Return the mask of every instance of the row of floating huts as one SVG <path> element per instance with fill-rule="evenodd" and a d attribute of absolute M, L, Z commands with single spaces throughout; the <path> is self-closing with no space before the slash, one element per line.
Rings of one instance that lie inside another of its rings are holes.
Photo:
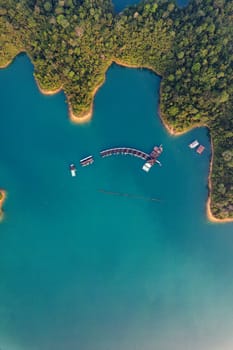
<path fill-rule="evenodd" d="M 118 148 L 113 148 L 101 151 L 100 153 L 101 157 L 105 157 L 109 156 L 122 154 L 123 155 L 131 155 L 140 158 L 144 160 L 146 160 L 149 158 L 149 154 L 148 154 L 144 152 L 133 148 L 120 147 Z"/>
<path fill-rule="evenodd" d="M 119 147 L 107 149 L 100 152 L 100 155 L 102 158 L 114 155 L 129 155 L 137 157 L 142 159 L 146 161 L 142 168 L 144 171 L 148 172 L 153 165 L 157 162 L 160 164 L 157 160 L 157 159 L 162 152 L 163 150 L 162 145 L 159 146 L 155 146 L 150 154 L 148 154 L 140 150 L 134 149 L 136 148 L 123 147 Z M 84 167 L 89 165 L 93 163 L 94 159 L 92 155 L 89 156 L 84 158 L 80 160 L 80 165 Z M 73 164 L 70 164 L 70 168 L 71 176 L 76 176 L 77 169 L 76 168 L 75 164 L 71 163 Z"/>
<path fill-rule="evenodd" d="M 114 155 L 129 155 L 137 157 L 142 159 L 147 162 L 143 165 L 142 169 L 146 172 L 148 172 L 155 163 L 161 164 L 158 160 L 158 158 L 161 154 L 163 152 L 163 148 L 161 144 L 160 146 L 155 146 L 151 152 L 150 154 L 144 152 L 140 150 L 134 148 L 124 147 L 117 147 L 104 150 L 100 152 L 100 156 L 103 158 Z M 203 154 L 201 153 L 205 150 L 204 146 L 200 144 L 198 140 L 194 140 L 193 142 L 188 145 L 192 149 L 196 149 L 197 154 Z M 91 155 L 89 156 L 84 158 L 80 160 L 80 165 L 83 167 L 93 164 L 94 160 L 93 156 Z M 73 164 L 70 164 L 70 171 L 72 176 L 76 176 L 77 169 L 76 168 L 75 164 L 71 163 Z"/>

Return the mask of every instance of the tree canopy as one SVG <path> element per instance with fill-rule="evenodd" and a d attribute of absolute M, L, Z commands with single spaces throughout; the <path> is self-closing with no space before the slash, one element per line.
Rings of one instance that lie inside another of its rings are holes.
<path fill-rule="evenodd" d="M 74 114 L 81 116 L 90 109 L 95 89 L 104 81 L 105 72 L 113 61 L 129 65 L 149 68 L 162 76 L 161 91 L 161 114 L 163 119 L 173 130 L 178 132 L 194 126 L 207 125 L 210 131 L 214 147 L 213 170 L 211 176 L 212 187 L 211 204 L 212 213 L 218 218 L 233 218 L 233 54 L 233 28 L 232 24 L 233 12 L 233 0 L 191 0 L 187 8 L 179 9 L 172 0 L 147 0 L 128 8 L 119 14 L 115 14 L 110 0 L 0 0 L 0 66 L 4 67 L 20 52 L 26 52 L 33 62 L 35 69 L 34 75 L 40 87 L 44 90 L 56 91 L 59 87 L 63 89 Z"/>

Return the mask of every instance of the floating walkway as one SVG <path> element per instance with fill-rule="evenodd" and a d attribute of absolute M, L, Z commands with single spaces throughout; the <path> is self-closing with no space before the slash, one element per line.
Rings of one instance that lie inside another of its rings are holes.
<path fill-rule="evenodd" d="M 93 156 L 89 156 L 80 160 L 80 165 L 82 166 L 86 166 L 91 164 L 95 161 L 94 160 Z"/>
<path fill-rule="evenodd" d="M 131 155 L 142 159 L 146 161 L 142 168 L 145 172 L 149 172 L 152 166 L 156 163 L 158 163 L 161 167 L 161 164 L 157 159 L 161 154 L 163 152 L 163 148 L 161 144 L 160 146 L 155 146 L 150 154 L 148 154 L 140 150 L 132 148 L 126 147 L 118 147 L 104 150 L 100 152 L 101 157 L 107 157 L 109 156 L 122 154 L 123 155 Z"/>
<path fill-rule="evenodd" d="M 129 155 L 133 156 L 146 160 L 150 158 L 150 155 L 140 150 L 135 149 L 133 148 L 123 147 L 119 147 L 117 148 L 113 148 L 104 150 L 100 152 L 101 157 L 106 157 L 114 155 L 120 155 L 118 154 L 125 155 Z"/>
<path fill-rule="evenodd" d="M 155 163 L 161 164 L 157 159 L 161 154 L 163 152 L 163 148 L 161 144 L 160 146 L 155 146 L 151 152 L 150 154 L 144 152 L 140 150 L 134 148 L 124 147 L 118 147 L 107 149 L 104 150 L 100 152 L 100 156 L 103 158 L 114 155 L 130 155 L 141 159 L 145 161 L 145 162 L 142 168 L 145 172 L 148 172 Z M 84 158 L 80 160 L 80 165 L 83 167 L 87 166 L 93 163 L 94 159 L 92 155 L 89 156 Z M 70 167 L 71 174 L 72 176 L 76 176 L 76 168 L 74 164 L 71 164 Z"/>

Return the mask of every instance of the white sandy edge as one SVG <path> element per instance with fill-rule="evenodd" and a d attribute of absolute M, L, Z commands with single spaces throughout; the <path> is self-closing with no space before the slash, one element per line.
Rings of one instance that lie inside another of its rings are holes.
<path fill-rule="evenodd" d="M 211 209 L 211 195 L 212 187 L 211 178 L 213 162 L 214 153 L 214 149 L 212 139 L 210 136 L 211 144 L 211 157 L 209 170 L 208 179 L 208 186 L 209 192 L 206 204 L 206 211 L 209 222 L 210 221 L 214 223 L 228 223 L 233 222 L 233 218 L 227 218 L 221 219 L 217 218 L 212 214 Z M 193 129 L 200 127 L 205 127 L 209 129 L 210 128 L 206 125 L 202 124 L 196 124 L 196 125 L 179 132 L 175 132 L 165 121 L 162 117 L 161 115 L 161 111 L 159 111 L 160 118 L 164 126 L 168 132 L 169 133 L 174 136 L 180 136 L 192 130 Z"/>
<path fill-rule="evenodd" d="M 214 149 L 212 139 L 210 136 L 211 142 L 211 158 L 209 171 L 208 180 L 208 184 L 209 192 L 206 204 L 206 212 L 208 220 L 214 223 L 228 223 L 233 222 L 233 218 L 229 218 L 219 219 L 214 216 L 211 211 L 211 193 L 212 187 L 211 178 L 213 161 L 214 153 Z M 162 113 L 159 107 L 159 115 L 163 125 L 169 134 L 170 134 L 175 137 L 180 136 L 196 128 L 201 127 L 205 127 L 210 128 L 206 125 L 202 124 L 196 124 L 196 125 L 181 131 L 175 131 L 171 126 L 167 124 L 166 120 L 162 117 Z M 130 68 L 143 68 L 151 70 L 155 73 L 158 74 L 150 67 L 143 67 L 134 65 L 124 64 L 117 60 L 113 60 L 116 64 Z M 161 87 L 160 89 L 160 97 L 161 95 Z"/>
<path fill-rule="evenodd" d="M 76 124 L 83 124 L 88 122 L 91 120 L 93 113 L 93 101 L 94 97 L 98 90 L 103 84 L 105 80 L 105 79 L 97 86 L 96 86 L 92 93 L 92 100 L 90 108 L 86 111 L 83 112 L 78 115 L 75 115 L 72 109 L 72 107 L 68 97 L 67 96 L 68 105 L 69 117 L 72 122 Z M 63 88 L 62 86 L 54 90 L 48 90 L 41 88 L 38 81 L 35 78 L 38 88 L 42 94 L 47 95 L 52 95 L 60 92 Z"/>
<path fill-rule="evenodd" d="M 206 205 L 206 210 L 209 221 L 216 223 L 226 223 L 233 222 L 233 218 L 218 219 L 212 214 L 211 209 L 211 193 L 212 187 L 211 178 L 212 168 L 214 153 L 213 143 L 211 138 L 211 153 L 212 153 L 211 157 L 209 173 L 208 178 L 208 182 L 209 192 Z M 73 123 L 80 124 L 88 123 L 91 119 L 93 114 L 93 101 L 94 97 L 98 90 L 103 84 L 105 80 L 104 78 L 103 82 L 96 86 L 92 93 L 92 100 L 90 108 L 86 111 L 77 116 L 73 113 L 71 105 L 68 99 L 68 103 L 69 115 L 70 119 Z M 208 127 L 207 125 L 199 124 L 196 125 L 179 132 L 175 131 L 172 127 L 167 124 L 164 118 L 162 118 L 161 112 L 159 108 L 159 114 L 161 121 L 168 133 L 174 136 L 180 136 L 190 131 L 195 128 L 200 127 Z M 126 64 L 114 58 L 112 62 L 125 67 L 132 68 L 142 68 L 151 70 L 155 73 L 158 74 L 150 67 Z M 45 95 L 52 95 L 58 93 L 62 90 L 62 86 L 54 90 L 46 90 L 41 88 L 37 80 L 36 81 L 37 85 L 41 93 Z M 5 68 L 12 63 L 11 59 L 9 62 L 0 68 Z M 0 209 L 5 199 L 5 195 L 2 203 L 0 201 Z M 5 194 L 5 190 L 1 192 Z M 160 96 L 161 94 L 161 88 L 160 90 Z"/>
<path fill-rule="evenodd" d="M 233 218 L 229 218 L 219 219 L 214 216 L 211 211 L 211 191 L 212 189 L 211 176 L 213 164 L 214 150 L 212 139 L 211 140 L 211 150 L 212 154 L 210 164 L 210 168 L 208 178 L 209 193 L 206 205 L 206 210 L 209 221 L 216 223 L 228 223 L 233 222 Z"/>
<path fill-rule="evenodd" d="M 105 78 L 100 84 L 95 87 L 92 93 L 92 101 L 89 109 L 78 115 L 78 116 L 73 113 L 71 105 L 68 99 L 69 113 L 70 120 L 74 123 L 79 124 L 83 124 L 88 122 L 92 119 L 93 111 L 93 107 L 94 99 L 95 95 L 101 86 L 104 84 L 105 80 Z"/>

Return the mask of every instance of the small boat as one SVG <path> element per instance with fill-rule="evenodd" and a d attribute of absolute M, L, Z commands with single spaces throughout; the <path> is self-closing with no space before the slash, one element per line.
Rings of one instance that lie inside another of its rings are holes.
<path fill-rule="evenodd" d="M 194 140 L 193 142 L 189 144 L 189 147 L 192 149 L 196 148 L 199 144 L 198 140 Z"/>
<path fill-rule="evenodd" d="M 71 176 L 74 177 L 76 176 L 76 166 L 74 164 L 70 164 L 69 168 L 71 173 Z"/>
<path fill-rule="evenodd" d="M 203 145 L 201 145 L 197 148 L 196 152 L 199 154 L 202 154 L 205 148 Z"/>

